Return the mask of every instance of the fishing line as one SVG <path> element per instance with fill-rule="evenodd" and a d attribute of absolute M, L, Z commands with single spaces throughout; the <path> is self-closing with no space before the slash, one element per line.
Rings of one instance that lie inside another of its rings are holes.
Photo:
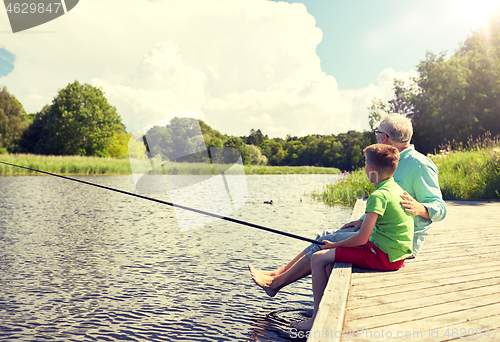
<path fill-rule="evenodd" d="M 0 161 L 1 164 L 3 164 L 28 170 L 65 179 L 101 188 L 132 196 L 175 207 L 190 211 L 224 220 L 259 229 L 293 238 L 324 246 L 324 242 L 319 241 L 307 238 L 293 234 L 274 229 L 251 223 L 227 217 L 197 209 L 156 199 L 125 191 L 109 187 L 80 180 L 73 178 L 55 174 L 30 168 Z"/>

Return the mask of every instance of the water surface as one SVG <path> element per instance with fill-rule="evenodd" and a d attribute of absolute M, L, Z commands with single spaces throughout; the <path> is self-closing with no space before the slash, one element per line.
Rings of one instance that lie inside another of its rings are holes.
<path fill-rule="evenodd" d="M 250 262 L 257 267 L 270 270 L 285 263 L 306 247 L 308 243 L 224 221 L 217 221 L 206 226 L 181 233 L 177 225 L 173 208 L 164 205 L 53 177 L 39 176 L 0 177 L 0 320 L 0 340 L 5 341 L 80 341 L 84 340 L 127 341 L 298 341 L 290 337 L 289 324 L 291 320 L 302 319 L 312 312 L 312 291 L 309 277 L 283 289 L 276 297 L 270 298 L 252 282 L 246 265 Z M 249 200 L 231 217 L 312 238 L 319 231 L 331 229 L 348 220 L 351 210 L 343 207 L 330 207 L 310 200 L 306 194 L 332 179 L 315 175 L 288 176 L 255 176 L 247 176 Z M 76 177 L 77 178 L 133 192 L 134 186 L 130 176 Z M 262 202 L 271 199 L 275 203 L 271 206 Z M 168 196 L 152 195 L 154 197 L 168 200 Z"/>

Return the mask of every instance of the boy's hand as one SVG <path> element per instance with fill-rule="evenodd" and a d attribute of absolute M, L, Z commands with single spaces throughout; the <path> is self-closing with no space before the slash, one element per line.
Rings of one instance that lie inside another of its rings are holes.
<path fill-rule="evenodd" d="M 355 220 L 357 221 L 352 221 L 343 225 L 340 229 L 352 228 L 352 230 L 350 230 L 354 232 L 358 230 L 359 230 L 363 222 L 362 220 Z"/>
<path fill-rule="evenodd" d="M 324 249 L 328 249 L 335 248 L 336 243 L 328 241 L 329 240 L 323 240 L 322 242 L 326 243 L 324 245 L 320 245 L 321 248 Z"/>

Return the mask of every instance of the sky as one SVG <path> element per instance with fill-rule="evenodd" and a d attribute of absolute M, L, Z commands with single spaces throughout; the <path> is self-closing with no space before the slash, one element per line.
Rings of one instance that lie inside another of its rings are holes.
<path fill-rule="evenodd" d="M 424 0 L 416 1 L 326 0 L 280 1 L 258 0 L 85 0 L 61 17 L 37 27 L 13 34 L 6 11 L 0 8 L 0 83 L 21 102 L 28 113 L 34 113 L 53 100 L 59 90 L 75 80 L 102 88 L 110 104 L 116 107 L 128 131 L 135 133 L 160 119 L 195 109 L 198 117 L 224 134 L 240 136 L 249 134 L 251 129 L 259 129 L 270 137 L 301 136 L 309 134 L 336 134 L 353 130 L 368 130 L 368 108 L 373 98 L 391 99 L 394 78 L 407 80 L 416 73 L 418 63 L 425 58 L 426 51 L 453 53 L 472 31 L 481 27 L 493 9 L 500 6 L 498 0 Z"/>

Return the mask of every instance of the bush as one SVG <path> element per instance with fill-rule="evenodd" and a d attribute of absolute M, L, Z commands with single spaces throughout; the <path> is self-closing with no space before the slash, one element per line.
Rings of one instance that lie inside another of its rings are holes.
<path fill-rule="evenodd" d="M 440 146 L 440 150 L 438 154 L 427 156 L 435 162 L 439 170 L 439 181 L 442 193 L 444 198 L 453 199 L 500 199 L 500 140 L 498 136 L 494 137 L 488 132 L 475 139 L 471 135 L 466 144 L 458 143 L 452 141 Z"/>
<path fill-rule="evenodd" d="M 257 147 L 253 145 L 246 145 L 246 146 L 250 152 L 251 162 L 252 165 L 267 165 L 267 161 L 268 161 L 266 156 L 262 155 L 260 148 Z"/>
<path fill-rule="evenodd" d="M 439 169 L 439 181 L 442 193 L 444 198 L 453 199 L 500 199 L 500 149 L 481 149 L 472 151 L 457 151 L 445 154 L 431 156 L 431 158 Z"/>
<path fill-rule="evenodd" d="M 358 197 L 365 196 L 369 196 L 375 189 L 374 184 L 370 183 L 364 170 L 358 170 L 351 173 L 345 172 L 340 176 L 338 181 L 332 184 L 325 185 L 321 192 L 313 192 L 312 197 L 316 199 L 322 200 L 326 203 L 331 205 L 336 204 L 343 204 L 354 205 Z"/>

